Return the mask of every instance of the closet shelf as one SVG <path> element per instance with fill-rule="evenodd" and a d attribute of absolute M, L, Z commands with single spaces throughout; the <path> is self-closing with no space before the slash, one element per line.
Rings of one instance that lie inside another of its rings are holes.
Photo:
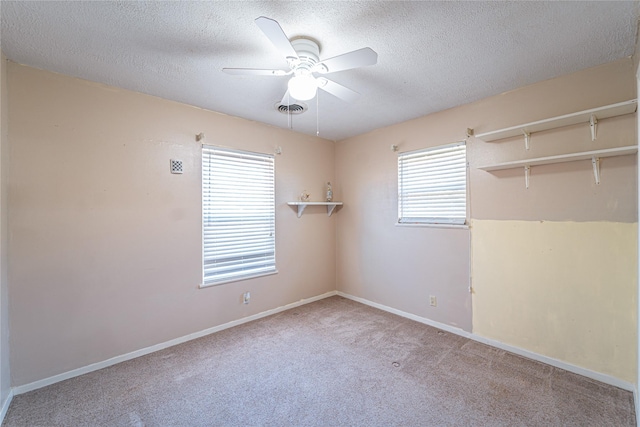
<path fill-rule="evenodd" d="M 479 167 L 479 169 L 487 171 L 492 171 L 524 167 L 525 179 L 525 187 L 529 189 L 529 181 L 530 167 L 533 166 L 568 162 L 584 160 L 591 160 L 593 168 L 594 179 L 596 184 L 600 183 L 600 158 L 628 155 L 638 153 L 638 146 L 626 146 L 614 148 L 597 150 L 545 157 L 521 160 L 501 163 Z"/>
<path fill-rule="evenodd" d="M 638 146 L 626 146 L 614 148 L 597 150 L 545 157 L 536 158 L 521 160 L 506 162 L 478 167 L 486 171 L 492 171 L 517 168 L 527 166 L 533 166 L 549 164 L 569 162 L 583 160 L 589 160 L 593 158 L 600 158 L 635 154 L 638 150 Z"/>
<path fill-rule="evenodd" d="M 295 202 L 288 202 L 287 204 L 290 206 L 297 206 L 297 215 L 299 219 L 302 215 L 302 214 L 307 206 L 327 206 L 327 213 L 330 217 L 336 206 L 342 206 L 344 202 L 305 202 L 297 201 Z"/>
<path fill-rule="evenodd" d="M 490 142 L 518 136 L 524 136 L 527 145 L 531 133 L 563 127 L 581 123 L 590 123 L 592 134 L 592 140 L 596 140 L 596 127 L 598 119 L 604 119 L 623 115 L 633 113 L 637 110 L 637 99 L 627 101 L 555 117 L 502 129 L 484 133 L 476 134 L 476 138 L 480 139 L 486 142 Z"/>

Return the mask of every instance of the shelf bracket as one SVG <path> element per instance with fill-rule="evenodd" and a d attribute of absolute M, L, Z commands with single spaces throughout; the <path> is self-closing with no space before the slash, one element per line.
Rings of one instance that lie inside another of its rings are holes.
<path fill-rule="evenodd" d="M 597 125 L 598 121 L 596 116 L 593 113 L 590 118 L 590 125 L 591 135 L 592 141 L 595 141 L 597 137 Z"/>
<path fill-rule="evenodd" d="M 332 213 L 336 206 L 337 205 L 327 205 L 327 210 L 328 216 L 331 216 Z"/>
<path fill-rule="evenodd" d="M 596 184 L 600 184 L 600 158 L 594 157 L 592 157 L 593 172 L 594 174 L 595 182 Z"/>
<path fill-rule="evenodd" d="M 300 219 L 307 205 L 303 205 L 299 204 L 298 206 L 297 204 L 297 217 Z"/>
<path fill-rule="evenodd" d="M 524 167 L 525 177 L 525 184 L 527 190 L 529 187 L 530 169 L 530 165 L 529 167 L 528 165 Z"/>
<path fill-rule="evenodd" d="M 528 150 L 529 150 L 530 146 L 530 136 L 531 134 L 525 130 L 523 130 L 523 132 L 525 140 L 525 149 Z"/>

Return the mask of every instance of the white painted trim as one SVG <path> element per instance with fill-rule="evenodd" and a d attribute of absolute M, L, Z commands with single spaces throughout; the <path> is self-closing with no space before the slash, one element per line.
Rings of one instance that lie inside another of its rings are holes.
<path fill-rule="evenodd" d="M 626 390 L 631 391 L 635 393 L 635 385 L 615 377 L 594 371 L 559 360 L 488 338 L 448 325 L 426 318 L 377 303 L 341 292 L 337 290 L 337 295 L 410 319 L 449 332 L 516 354 L 534 360 L 583 376 Z"/>
<path fill-rule="evenodd" d="M 634 403 L 634 407 L 636 415 L 636 420 L 638 417 L 637 418 L 638 411 L 637 413 L 638 407 L 638 403 L 637 405 L 638 399 L 638 390 L 636 386 L 634 386 L 633 395 Z M 637 420 L 636 426 L 640 426 L 640 421 Z"/>
<path fill-rule="evenodd" d="M 637 427 L 640 427 L 640 416 L 638 416 L 640 407 L 640 397 L 638 394 L 638 387 L 640 387 L 640 316 L 637 315 L 636 354 L 637 374 L 636 383 L 634 391 L 634 398 L 635 408 Z M 639 66 L 636 58 L 634 57 L 636 65 L 636 74 L 637 82 L 636 87 L 637 97 L 640 96 L 640 66 Z M 638 294 L 640 294 L 640 237 L 638 240 L 638 282 L 636 286 Z M 638 140 L 637 143 L 640 148 L 640 121 L 636 114 L 636 126 L 638 130 L 637 135 Z M 636 38 L 636 46 L 635 55 L 640 54 L 640 42 Z M 637 298 L 637 314 L 640 313 L 640 298 Z M 637 175 L 639 197 L 640 195 L 640 174 Z M 640 22 L 637 22 L 636 35 L 640 30 Z M 640 196 L 638 199 L 638 206 L 640 210 Z"/>
<path fill-rule="evenodd" d="M 142 356 L 170 347 L 217 332 L 291 309 L 303 305 L 336 295 L 337 291 L 331 291 L 324 294 L 301 300 L 279 307 L 236 320 L 183 336 L 161 343 L 112 358 L 40 380 L 23 385 L 17 386 L 12 389 L 12 396 L 21 394 L 81 375 L 91 372 Z"/>
<path fill-rule="evenodd" d="M 635 385 L 615 377 L 585 368 L 527 350 L 474 334 L 471 334 L 470 338 L 476 341 L 517 354 L 524 357 L 531 359 L 598 381 L 610 385 L 629 391 L 634 391 Z"/>
<path fill-rule="evenodd" d="M 142 356 L 223 330 L 275 314 L 293 308 L 336 295 L 434 327 L 449 332 L 544 363 L 611 385 L 634 392 L 634 397 L 638 396 L 635 385 L 611 376 L 597 372 L 542 355 L 467 332 L 462 329 L 364 299 L 338 291 L 331 291 L 324 294 L 305 299 L 240 319 L 229 322 L 125 354 L 27 384 L 14 387 L 5 401 L 0 414 L 0 424 L 5 415 L 13 396 L 21 394 L 122 362 Z"/>
<path fill-rule="evenodd" d="M 0 425 L 3 423 L 14 395 L 14 393 L 13 389 L 10 389 L 6 399 L 5 400 L 2 404 L 2 407 L 0 411 Z"/>
<path fill-rule="evenodd" d="M 348 299 L 394 314 L 443 330 L 462 336 L 466 338 L 470 338 L 471 333 L 459 328 L 441 323 L 436 321 L 406 312 L 393 308 L 358 297 L 338 291 L 337 290 L 337 295 L 341 296 Z"/>
<path fill-rule="evenodd" d="M 455 224 L 433 223 L 404 223 L 396 222 L 394 226 L 401 227 L 420 227 L 431 228 L 454 229 L 463 229 L 468 230 L 470 225 L 466 224 Z"/>
<path fill-rule="evenodd" d="M 235 277 L 227 280 L 207 283 L 202 283 L 198 285 L 199 289 L 204 289 L 230 283 L 242 281 L 261 277 L 265 276 L 274 275 L 279 273 L 277 269 L 276 270 L 239 277 Z"/>

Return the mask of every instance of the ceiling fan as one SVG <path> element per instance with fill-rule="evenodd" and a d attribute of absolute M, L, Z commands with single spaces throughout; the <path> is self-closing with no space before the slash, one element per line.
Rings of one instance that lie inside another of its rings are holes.
<path fill-rule="evenodd" d="M 288 83 L 288 89 L 282 100 L 282 104 L 287 105 L 290 97 L 300 101 L 306 101 L 314 98 L 318 88 L 348 102 L 353 102 L 359 97 L 358 93 L 346 87 L 324 77 L 315 77 L 314 72 L 321 75 L 371 65 L 377 64 L 377 53 L 368 47 L 360 49 L 320 61 L 319 56 L 319 45 L 314 41 L 307 38 L 297 38 L 290 41 L 276 20 L 265 17 L 260 17 L 254 20 L 257 25 L 283 56 L 287 60 L 290 70 L 282 70 L 235 68 L 223 68 L 223 72 L 230 74 L 239 75 L 286 76 L 293 75 Z"/>

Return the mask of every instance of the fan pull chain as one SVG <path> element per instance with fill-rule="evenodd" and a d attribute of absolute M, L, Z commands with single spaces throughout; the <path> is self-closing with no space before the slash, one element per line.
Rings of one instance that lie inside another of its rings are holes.
<path fill-rule="evenodd" d="M 319 90 L 316 95 L 316 136 L 319 136 Z"/>

